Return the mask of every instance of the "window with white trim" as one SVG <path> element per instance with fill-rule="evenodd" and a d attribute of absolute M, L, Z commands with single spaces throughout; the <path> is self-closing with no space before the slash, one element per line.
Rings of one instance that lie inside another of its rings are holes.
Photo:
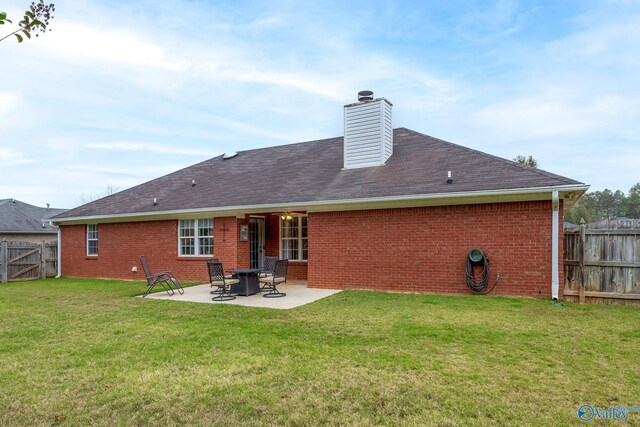
<path fill-rule="evenodd" d="M 308 258 L 308 233 L 307 229 L 308 219 L 307 215 L 288 219 L 280 219 L 280 259 L 286 259 L 296 261 L 306 261 Z"/>
<path fill-rule="evenodd" d="M 213 232 L 213 219 L 209 218 L 205 219 L 179 220 L 179 231 L 178 235 L 179 253 L 180 256 L 204 256 L 213 255 L 213 247 L 214 243 Z"/>
<path fill-rule="evenodd" d="M 98 256 L 98 224 L 87 224 L 86 241 L 86 252 L 87 256 Z"/>

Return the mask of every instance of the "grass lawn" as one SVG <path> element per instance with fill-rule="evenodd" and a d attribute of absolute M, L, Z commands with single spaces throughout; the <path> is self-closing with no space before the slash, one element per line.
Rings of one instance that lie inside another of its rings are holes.
<path fill-rule="evenodd" d="M 291 311 L 131 298 L 145 290 L 143 283 L 99 280 L 55 279 L 0 285 L 0 425 L 386 425 L 584 425 L 576 416 L 577 407 L 585 403 L 600 407 L 640 405 L 640 307 L 570 305 L 554 309 L 548 300 L 494 297 L 410 295 L 347 291 Z M 640 413 L 629 413 L 628 425 L 640 425 Z"/>

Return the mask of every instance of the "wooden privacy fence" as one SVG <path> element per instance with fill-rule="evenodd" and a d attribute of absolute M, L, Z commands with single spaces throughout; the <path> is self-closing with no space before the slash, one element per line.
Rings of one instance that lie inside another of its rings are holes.
<path fill-rule="evenodd" d="M 3 239 L 0 243 L 0 282 L 5 283 L 8 281 L 29 280 L 49 277 L 53 277 L 57 275 L 57 242 L 43 242 L 39 244 L 29 243 L 31 242 L 9 241 Z"/>
<path fill-rule="evenodd" d="M 582 224 L 576 230 L 564 230 L 564 296 L 569 300 L 592 303 L 640 305 L 640 229 L 592 229 Z"/>

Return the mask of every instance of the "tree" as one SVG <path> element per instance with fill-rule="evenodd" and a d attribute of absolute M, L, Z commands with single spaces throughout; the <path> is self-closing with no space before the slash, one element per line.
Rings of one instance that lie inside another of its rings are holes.
<path fill-rule="evenodd" d="M 626 215 L 625 207 L 626 203 L 626 196 L 622 191 L 618 190 L 614 192 L 606 188 L 603 192 L 595 192 L 600 219 L 611 219 Z"/>
<path fill-rule="evenodd" d="M 582 218 L 587 223 L 595 222 L 598 220 L 596 212 L 596 202 L 593 193 L 586 193 L 575 203 L 569 211 L 565 213 L 564 218 L 565 221 L 575 224 L 579 224 Z"/>
<path fill-rule="evenodd" d="M 582 219 L 587 223 L 595 222 L 593 214 L 584 204 L 583 200 L 586 195 L 573 205 L 569 211 L 564 215 L 564 221 L 569 222 L 573 224 L 579 224 Z"/>
<path fill-rule="evenodd" d="M 38 32 L 46 32 L 50 19 L 53 19 L 53 13 L 55 10 L 55 6 L 53 3 L 45 4 L 43 0 L 39 0 L 38 3 L 32 2 L 29 10 L 25 11 L 23 19 L 18 23 L 18 27 L 19 28 L 0 38 L 0 41 L 4 40 L 14 35 L 20 44 L 25 38 L 23 37 L 31 38 L 31 34 L 34 33 L 37 38 L 39 36 Z M 0 12 L 0 25 L 4 25 L 7 23 L 13 23 L 7 16 L 6 12 Z"/>
<path fill-rule="evenodd" d="M 111 185 L 107 185 L 104 191 L 96 194 L 88 195 L 82 194 L 79 199 L 79 204 L 82 205 L 89 203 L 102 198 L 113 194 L 118 192 L 119 188 Z"/>
<path fill-rule="evenodd" d="M 512 160 L 514 161 L 520 164 L 521 164 L 532 167 L 533 168 L 538 168 L 538 164 L 537 160 L 530 155 L 527 157 L 522 155 L 518 155 Z"/>
<path fill-rule="evenodd" d="M 635 218 L 640 219 L 640 181 L 630 188 L 627 199 L 627 216 L 631 218 Z"/>
<path fill-rule="evenodd" d="M 572 207 L 565 215 L 565 220 L 577 224 L 584 218 L 585 222 L 590 223 L 618 217 L 626 217 L 640 219 L 640 182 L 631 187 L 627 195 L 618 189 L 614 192 L 608 189 L 584 194 Z"/>

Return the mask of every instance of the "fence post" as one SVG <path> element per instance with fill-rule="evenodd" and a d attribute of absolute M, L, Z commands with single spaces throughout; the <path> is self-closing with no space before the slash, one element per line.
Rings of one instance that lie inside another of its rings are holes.
<path fill-rule="evenodd" d="M 39 274 L 41 279 L 45 279 L 46 277 L 46 265 L 47 261 L 46 256 L 46 245 L 44 239 L 41 243 L 40 248 L 40 274 Z"/>
<path fill-rule="evenodd" d="M 0 283 L 6 283 L 8 280 L 8 253 L 6 237 L 5 239 L 4 237 L 0 243 Z"/>
<path fill-rule="evenodd" d="M 579 297 L 579 303 L 582 304 L 586 303 L 585 292 L 585 266 L 584 262 L 585 254 L 586 227 L 584 218 L 581 218 L 580 223 L 580 230 L 578 244 L 578 256 L 580 276 Z"/>

